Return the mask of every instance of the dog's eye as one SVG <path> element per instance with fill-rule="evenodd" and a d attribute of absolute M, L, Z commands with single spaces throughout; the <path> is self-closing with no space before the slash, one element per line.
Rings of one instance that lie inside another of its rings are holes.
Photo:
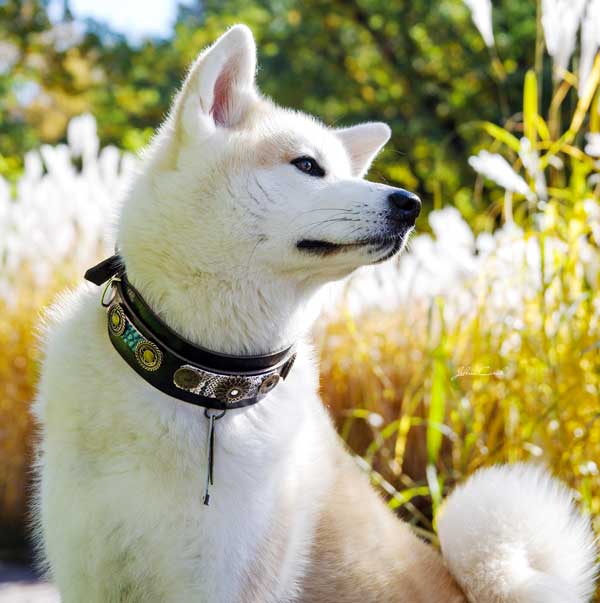
<path fill-rule="evenodd" d="M 325 174 L 325 172 L 315 159 L 307 156 L 302 156 L 291 161 L 291 164 L 301 171 L 309 175 L 317 177 L 323 177 Z"/>

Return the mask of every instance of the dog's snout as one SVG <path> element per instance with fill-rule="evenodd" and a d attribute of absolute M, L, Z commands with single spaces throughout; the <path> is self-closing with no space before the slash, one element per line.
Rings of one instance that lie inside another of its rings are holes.
<path fill-rule="evenodd" d="M 387 197 L 391 206 L 394 219 L 409 223 L 413 226 L 421 210 L 421 201 L 417 195 L 403 189 L 397 189 Z"/>

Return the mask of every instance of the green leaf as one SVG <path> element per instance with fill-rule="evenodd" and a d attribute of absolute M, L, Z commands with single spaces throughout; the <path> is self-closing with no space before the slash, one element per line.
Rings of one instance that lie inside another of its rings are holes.
<path fill-rule="evenodd" d="M 538 121 L 538 115 L 537 111 L 538 103 L 538 95 L 536 73 L 532 70 L 528 70 L 525 77 L 523 104 L 523 113 L 524 129 L 525 135 L 530 141 L 534 145 L 536 141 L 536 136 Z"/>
<path fill-rule="evenodd" d="M 549 129 L 547 124 L 543 117 L 537 114 L 536 121 L 537 131 L 540 137 L 544 141 L 548 141 L 551 137 Z"/>
<path fill-rule="evenodd" d="M 503 143 L 515 152 L 519 152 L 520 145 L 519 140 L 507 130 L 491 122 L 481 122 L 482 129 L 496 140 Z"/>
<path fill-rule="evenodd" d="M 428 459 L 430 463 L 436 463 L 438 459 L 443 437 L 441 426 L 444 422 L 446 409 L 446 385 L 448 381 L 447 369 L 445 359 L 440 353 L 435 355 L 433 362 L 433 370 L 429 409 L 428 416 L 427 439 L 427 447 Z"/>
<path fill-rule="evenodd" d="M 414 498 L 418 496 L 427 497 L 430 493 L 430 488 L 426 486 L 415 486 L 417 487 L 408 488 L 399 492 L 397 492 L 388 504 L 391 509 L 396 509 L 404 505 L 409 502 Z"/>
<path fill-rule="evenodd" d="M 598 89 L 595 96 L 590 109 L 590 133 L 600 133 L 600 89 Z"/>

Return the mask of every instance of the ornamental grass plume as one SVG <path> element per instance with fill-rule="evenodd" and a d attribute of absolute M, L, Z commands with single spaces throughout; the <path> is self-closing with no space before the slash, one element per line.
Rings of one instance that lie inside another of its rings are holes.
<path fill-rule="evenodd" d="M 592 70 L 594 60 L 600 47 L 600 0 L 588 0 L 586 11 L 582 20 L 581 31 L 581 52 L 579 70 L 579 84 L 578 88 L 580 96 L 583 92 Z"/>
<path fill-rule="evenodd" d="M 9 184 L 0 177 L 0 297 L 11 306 L 17 303 L 17 293 L 24 269 L 30 273 L 32 285 L 39 288 L 51 287 L 55 272 L 68 264 L 78 274 L 100 254 L 110 251 L 113 245 L 109 225 L 115 203 L 125 189 L 135 167 L 133 158 L 110 146 L 100 150 L 94 118 L 89 114 L 72 119 L 68 129 L 68 144 L 55 146 L 43 145 L 39 150 L 28 153 L 25 159 L 25 171 L 17 183 L 14 199 Z M 75 167 L 78 161 L 82 167 Z"/>
<path fill-rule="evenodd" d="M 554 73 L 555 79 L 561 79 L 568 68 L 577 43 L 577 35 L 587 0 L 542 0 L 542 14 L 541 18 L 543 27 L 547 51 L 554 61 Z"/>
<path fill-rule="evenodd" d="M 494 39 L 492 17 L 492 5 L 491 0 L 464 0 L 465 4 L 470 10 L 472 19 L 474 24 L 480 33 L 487 47 L 490 48 L 494 46 Z"/>
<path fill-rule="evenodd" d="M 526 182 L 512 167 L 502 155 L 482 150 L 475 156 L 469 157 L 469 163 L 474 170 L 497 184 L 508 191 L 521 194 L 527 198 L 532 198 L 533 194 Z"/>
<path fill-rule="evenodd" d="M 600 133 L 590 133 L 586 135 L 587 143 L 585 147 L 585 153 L 590 156 L 596 158 L 600 158 Z"/>

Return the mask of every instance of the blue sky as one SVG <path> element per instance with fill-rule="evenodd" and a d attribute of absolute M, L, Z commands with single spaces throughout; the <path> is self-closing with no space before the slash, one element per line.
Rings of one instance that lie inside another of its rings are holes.
<path fill-rule="evenodd" d="M 112 29 L 125 34 L 134 41 L 149 36 L 165 36 L 170 32 L 176 16 L 177 0 L 70 0 L 69 5 L 75 17 L 82 19 L 89 17 L 109 24 Z M 50 5 L 51 15 L 57 20 L 62 13 L 63 0 L 51 0 Z M 181 3 L 187 4 L 192 0 L 187 0 Z"/>

